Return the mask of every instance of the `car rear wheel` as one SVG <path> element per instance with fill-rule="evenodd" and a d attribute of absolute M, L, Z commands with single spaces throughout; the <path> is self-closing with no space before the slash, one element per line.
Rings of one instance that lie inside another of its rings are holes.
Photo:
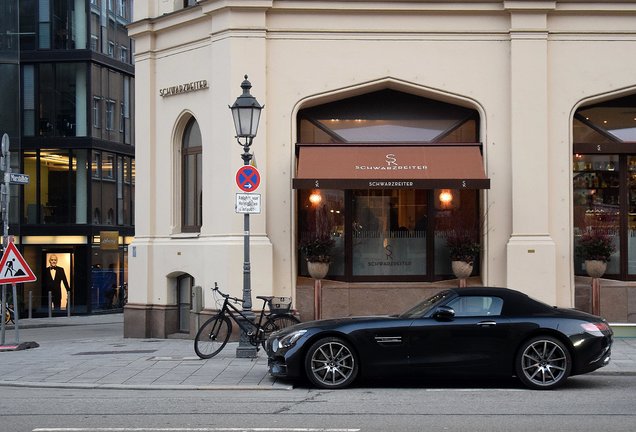
<path fill-rule="evenodd" d="M 318 340 L 310 347 L 305 358 L 305 368 L 307 376 L 312 383 L 320 388 L 337 389 L 346 387 L 354 381 L 357 376 L 359 367 L 355 353 L 349 343 L 339 338 L 333 337 L 329 337 Z"/>
<path fill-rule="evenodd" d="M 562 385 L 570 374 L 572 362 L 570 353 L 568 349 L 562 342 L 555 338 L 548 336 L 540 336 L 526 341 L 522 346 L 516 358 L 516 369 L 517 375 L 524 385 L 532 389 L 553 389 Z"/>

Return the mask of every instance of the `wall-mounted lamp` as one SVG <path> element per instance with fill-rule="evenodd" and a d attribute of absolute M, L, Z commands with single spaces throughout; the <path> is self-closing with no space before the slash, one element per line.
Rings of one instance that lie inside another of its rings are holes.
<path fill-rule="evenodd" d="M 454 209 L 459 207 L 459 191 L 455 190 L 447 189 L 441 189 L 436 191 L 435 195 L 437 199 L 436 198 L 435 204 L 436 208 L 440 210 L 449 210 Z"/>
<path fill-rule="evenodd" d="M 322 197 L 320 191 L 314 191 L 310 194 L 309 199 L 310 203 L 315 206 L 319 205 L 321 203 L 322 199 Z"/>

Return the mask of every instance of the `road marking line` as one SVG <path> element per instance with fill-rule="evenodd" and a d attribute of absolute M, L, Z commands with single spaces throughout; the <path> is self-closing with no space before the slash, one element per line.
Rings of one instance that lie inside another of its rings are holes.
<path fill-rule="evenodd" d="M 132 428 L 110 428 L 106 427 L 102 428 L 41 428 L 33 429 L 33 432 L 359 432 L 361 429 L 316 428 L 226 428 L 154 428 L 150 427 Z"/>

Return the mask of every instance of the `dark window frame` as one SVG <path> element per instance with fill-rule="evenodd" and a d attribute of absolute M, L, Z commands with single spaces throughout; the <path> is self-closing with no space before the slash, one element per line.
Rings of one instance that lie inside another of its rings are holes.
<path fill-rule="evenodd" d="M 188 122 L 184 130 L 181 145 L 181 223 L 181 231 L 187 233 L 193 233 L 200 232 L 202 224 L 202 186 L 199 182 L 202 167 L 198 160 L 202 157 L 203 146 L 192 146 L 186 141 L 189 132 L 197 122 L 193 116 Z M 194 171 L 194 178 L 195 180 L 193 190 L 188 190 L 188 178 L 192 173 L 187 170 L 187 160 L 194 160 L 194 166 L 190 168 Z M 194 223 L 188 223 L 187 219 L 188 211 L 193 215 Z M 191 208 L 186 208 L 186 202 L 191 202 Z M 191 194 L 189 201 L 185 198 Z"/>
<path fill-rule="evenodd" d="M 427 212 L 428 222 L 426 240 L 426 273 L 418 275 L 353 275 L 353 245 L 352 230 L 346 227 L 353 227 L 353 190 L 345 189 L 344 249 L 345 247 L 344 262 L 345 268 L 344 275 L 329 275 L 327 279 L 349 282 L 432 282 L 456 278 L 451 274 L 438 274 L 436 270 L 435 241 L 435 227 L 436 215 L 434 189 L 427 189 Z M 296 154 L 300 145 L 306 144 L 317 145 L 336 145 L 345 143 L 341 135 L 325 127 L 313 114 L 320 115 L 324 118 L 339 118 L 338 108 L 334 110 L 333 115 L 325 116 L 325 112 L 329 112 L 329 103 L 300 111 L 297 118 L 298 142 Z M 472 122 L 470 131 L 475 133 L 469 139 L 460 134 L 469 144 L 479 143 L 479 115 L 477 111 L 447 103 L 455 113 L 454 121 L 449 120 L 447 129 L 439 133 L 432 141 L 409 142 L 409 145 L 453 146 L 465 141 L 454 142 L 449 140 L 455 131 L 460 131 L 463 126 Z M 394 95 L 390 93 L 402 93 L 390 90 L 378 94 L 382 102 L 374 104 L 360 103 L 355 98 L 351 99 L 354 103 L 348 108 L 346 99 L 334 102 L 334 107 L 342 107 L 348 118 L 365 118 L 358 115 L 364 114 L 364 106 L 375 106 L 376 112 L 370 114 L 369 119 L 377 119 L 377 112 L 382 114 L 388 105 L 387 100 Z M 332 142 L 301 142 L 303 122 L 309 127 L 313 127 L 322 132 Z M 480 223 L 481 211 L 479 190 L 474 190 L 476 204 L 474 218 L 479 230 L 483 228 Z M 297 190 L 297 223 L 302 226 L 300 207 L 302 190 Z M 304 268 L 303 258 L 299 252 L 297 265 L 299 275 L 304 276 L 308 275 Z M 481 255 L 474 260 L 473 275 L 481 275 L 480 261 Z M 398 105 L 394 111 L 386 119 L 400 119 L 399 111 L 402 107 Z M 441 106 L 445 103 L 422 97 L 420 102 L 431 101 L 433 105 Z M 402 145 L 398 140 L 380 143 L 384 145 Z M 413 102 L 414 95 L 404 94 L 406 103 Z M 417 115 L 417 111 L 412 109 L 407 116 Z M 361 96 L 366 98 L 369 94 Z M 484 234 L 480 232 L 480 237 Z"/>

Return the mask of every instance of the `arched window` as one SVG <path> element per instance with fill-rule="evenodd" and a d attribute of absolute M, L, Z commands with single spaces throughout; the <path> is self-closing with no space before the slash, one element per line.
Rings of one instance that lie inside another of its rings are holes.
<path fill-rule="evenodd" d="M 586 275 L 585 258 L 580 242 L 583 237 L 598 241 L 603 237 L 608 237 L 613 241 L 616 251 L 608 262 L 606 271 L 603 277 L 611 279 L 628 280 L 636 280 L 636 115 L 636 93 L 618 98 L 580 107 L 575 113 L 573 121 L 573 224 L 575 256 L 575 275 Z"/>
<path fill-rule="evenodd" d="M 473 169 L 473 165 L 459 165 L 470 161 L 479 164 L 479 170 L 483 171 L 479 139 L 479 114 L 475 110 L 393 90 L 386 89 L 303 109 L 298 114 L 299 131 L 297 147 L 300 162 L 305 148 L 318 151 L 309 154 L 309 164 L 324 166 L 323 173 L 343 166 L 354 166 L 351 176 L 338 178 L 329 183 L 322 179 L 305 182 L 301 172 L 297 173 L 298 207 L 299 274 L 306 277 L 309 273 L 306 262 L 310 251 L 303 247 L 317 238 L 329 238 L 333 244 L 328 279 L 356 282 L 395 282 L 434 281 L 453 278 L 451 246 L 453 240 L 478 243 L 481 235 L 479 186 L 457 188 L 455 179 L 435 181 L 420 185 L 401 181 L 400 173 L 410 171 L 447 171 L 463 173 L 463 167 Z M 376 172 L 379 180 L 357 183 L 356 174 L 362 176 L 364 172 Z M 430 159 L 425 151 L 443 151 L 450 155 L 450 160 Z M 474 252 L 474 275 L 480 275 L 480 262 L 478 252 Z M 470 159 L 467 151 L 473 151 L 479 157 Z"/>
<path fill-rule="evenodd" d="M 199 232 L 202 224 L 202 141 L 200 129 L 196 120 L 192 118 L 185 127 L 182 144 L 182 232 Z"/>

